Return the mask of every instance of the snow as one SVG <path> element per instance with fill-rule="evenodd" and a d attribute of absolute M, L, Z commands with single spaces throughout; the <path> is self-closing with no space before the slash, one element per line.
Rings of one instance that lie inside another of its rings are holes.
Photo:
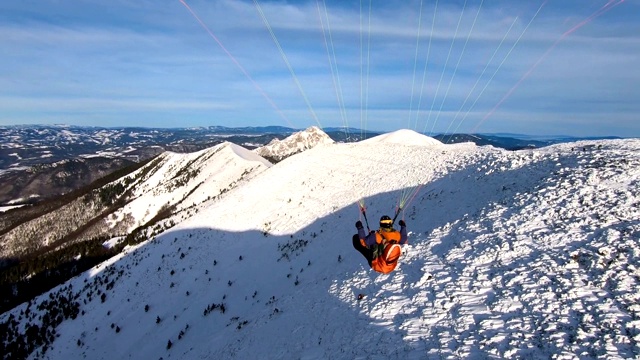
<path fill-rule="evenodd" d="M 110 249 L 114 247 L 119 243 L 123 241 L 126 238 L 121 236 L 122 237 L 115 237 L 108 240 L 103 243 L 103 246 L 108 249 Z"/>
<path fill-rule="evenodd" d="M 303 131 L 297 132 L 282 140 L 274 139 L 267 145 L 257 148 L 253 151 L 261 156 L 280 161 L 290 156 L 312 148 L 318 146 L 325 146 L 335 143 L 332 139 L 318 127 L 312 126 Z"/>
<path fill-rule="evenodd" d="M 21 198 L 13 199 L 9 201 L 6 203 L 8 206 L 12 206 L 16 207 L 15 204 L 23 203 L 31 200 L 39 198 L 39 195 L 31 195 L 27 198 Z M 17 206 L 23 206 L 25 205 L 21 204 Z"/>
<path fill-rule="evenodd" d="M 361 142 L 370 144 L 375 143 L 384 143 L 408 145 L 421 146 L 435 146 L 444 145 L 440 141 L 428 136 L 420 134 L 412 130 L 406 129 L 402 129 L 394 132 L 379 135 L 372 138 L 361 141 Z"/>
<path fill-rule="evenodd" d="M 17 208 L 24 206 L 25 205 L 14 205 L 10 206 L 0 206 L 0 212 L 5 212 L 12 209 Z"/>
<path fill-rule="evenodd" d="M 142 180 L 133 191 L 132 198 L 125 206 L 110 216 L 109 225 L 114 227 L 126 219 L 133 219 L 128 225 L 128 232 L 146 223 L 156 216 L 162 209 L 175 205 L 177 210 L 184 210 L 190 207 L 200 205 L 227 192 L 242 181 L 250 178 L 270 167 L 271 163 L 254 153 L 237 145 L 225 142 L 212 148 L 188 154 L 168 153 L 161 154 L 159 168 L 148 177 Z M 138 173 L 134 173 L 130 177 L 136 177 Z"/>
<path fill-rule="evenodd" d="M 86 314 L 63 322 L 57 329 L 59 336 L 44 355 L 49 359 L 86 358 L 97 359 L 127 358 L 304 359 L 545 358 L 638 358 L 640 354 L 640 296 L 637 291 L 640 274 L 640 140 L 613 140 L 557 145 L 542 149 L 510 152 L 493 147 L 434 144 L 425 136 L 404 131 L 357 143 L 316 147 L 265 168 L 215 200 L 196 205 L 198 213 L 145 243 L 135 246 L 67 283 L 85 300 L 91 284 L 116 280 L 104 303 L 95 296 L 80 307 Z M 350 243 L 355 221 L 363 218 L 357 204 L 362 198 L 366 203 L 368 223 L 375 224 L 381 215 L 392 214 L 401 199 L 408 200 L 400 217 L 408 223 L 409 241 L 397 270 L 385 276 L 372 271 Z M 237 146 L 224 146 L 193 154 L 166 154 L 164 169 L 215 150 L 224 161 L 204 171 L 209 185 L 228 180 L 227 166 L 244 168 L 248 159 Z M 129 209 L 136 217 L 167 198 L 147 196 Z M 149 192 L 162 187 L 170 173 L 159 171 L 148 179 Z M 205 311 L 210 305 L 223 303 L 226 311 Z M 587 143 L 599 147 L 581 151 Z M 10 312 L 18 315 L 25 303 Z"/>
<path fill-rule="evenodd" d="M 227 146 L 238 156 L 243 159 L 247 161 L 254 162 L 260 162 L 267 167 L 271 167 L 271 163 L 255 153 L 240 146 L 232 143 L 228 143 Z"/>

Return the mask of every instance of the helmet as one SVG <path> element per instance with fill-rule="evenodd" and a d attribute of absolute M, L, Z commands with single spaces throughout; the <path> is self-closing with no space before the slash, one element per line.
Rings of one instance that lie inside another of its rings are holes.
<path fill-rule="evenodd" d="M 393 224 L 393 221 L 389 216 L 385 215 L 381 217 L 380 222 L 380 228 L 387 229 L 391 229 Z"/>

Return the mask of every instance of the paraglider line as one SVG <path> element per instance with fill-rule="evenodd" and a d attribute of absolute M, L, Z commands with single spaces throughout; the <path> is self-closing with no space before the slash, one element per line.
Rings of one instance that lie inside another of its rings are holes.
<path fill-rule="evenodd" d="M 257 0 L 253 0 L 257 10 L 269 32 L 281 55 L 291 74 L 293 79 L 299 90 L 313 118 L 319 126 L 321 128 L 323 128 L 315 112 L 294 71 L 287 57 L 275 35 L 272 28 L 269 23 Z"/>
<path fill-rule="evenodd" d="M 563 33 L 520 79 L 502 98 L 483 118 L 473 129 L 472 133 L 477 131 L 478 127 L 494 114 L 497 109 L 511 96 L 524 80 L 526 80 L 531 74 L 547 57 L 561 41 L 585 25 L 591 22 L 598 17 L 624 2 L 624 0 L 619 0 L 616 2 L 610 0 L 607 4 L 590 16 L 572 28 Z"/>
<path fill-rule="evenodd" d="M 366 214 L 366 210 L 364 202 L 364 198 L 359 201 L 359 208 L 360 212 L 363 216 L 364 217 L 368 232 L 369 231 L 371 231 L 370 228 Z"/>
<path fill-rule="evenodd" d="M 446 71 L 449 60 L 451 56 L 452 52 L 460 27 L 467 4 L 468 0 L 465 0 L 460 16 L 458 20 L 454 35 L 445 62 L 434 96 L 423 131 L 426 132 L 427 126 L 430 120 L 433 110 L 439 91 L 444 75 Z M 434 121 L 430 134 L 432 134 L 435 125 Z"/>
<path fill-rule="evenodd" d="M 227 49 L 223 44 L 199 17 L 184 0 L 179 0 L 186 8 L 198 22 L 201 26 L 218 45 L 239 69 L 245 76 L 254 86 L 276 111 L 287 123 L 290 127 L 294 127 L 290 121 L 286 116 L 273 101 L 267 94 L 257 83 L 251 76 L 247 71 L 231 53 Z"/>
<path fill-rule="evenodd" d="M 247 71 L 233 55 L 227 49 L 218 38 L 191 8 L 184 0 L 179 0 L 182 4 L 200 24 L 200 25 L 227 55 L 244 75 L 253 85 L 258 91 L 285 121 L 292 127 L 293 126 L 287 117 L 260 86 L 251 76 Z"/>
<path fill-rule="evenodd" d="M 480 4 L 472 25 L 466 40 L 462 49 L 462 51 L 454 69 L 454 71 L 444 96 L 441 103 L 433 125 L 434 127 L 438 120 L 442 112 L 443 107 L 447 98 L 458 69 L 466 48 L 469 40 L 471 36 L 476 23 L 484 2 L 484 0 L 482 0 Z M 432 130 L 433 133 L 433 127 Z"/>
<path fill-rule="evenodd" d="M 513 51 L 520 42 L 523 37 L 529 28 L 548 1 L 549 0 L 545 0 L 541 5 L 525 27 L 519 36 L 495 70 L 494 72 L 478 95 L 459 123 L 458 127 L 463 123 L 469 114 L 475 106 L 502 67 Z"/>
<path fill-rule="evenodd" d="M 413 73 L 411 89 L 411 95 L 409 107 L 409 115 L 408 128 L 410 128 L 412 120 L 412 115 L 415 87 L 416 71 L 418 59 L 418 55 L 420 36 L 421 34 L 422 22 L 423 0 L 421 0 L 420 5 L 420 9 L 418 17 L 418 30 L 416 38 L 415 56 L 414 59 Z"/>
<path fill-rule="evenodd" d="M 422 82 L 421 83 L 419 99 L 417 108 L 416 113 L 415 128 L 417 131 L 418 124 L 421 108 L 424 89 L 428 67 L 429 59 L 431 51 L 432 40 L 435 27 L 436 18 L 438 6 L 438 0 L 436 0 L 434 10 L 432 21 L 431 31 L 430 32 L 427 53 L 423 70 Z"/>
<path fill-rule="evenodd" d="M 364 122 L 365 135 L 366 135 L 366 131 L 368 120 L 368 113 L 369 91 L 370 69 L 370 59 L 371 37 L 371 20 L 372 4 L 372 0 L 370 0 L 369 3 L 368 24 L 367 52 L 366 83 L 365 87 L 366 91 L 365 96 L 365 103 L 364 107 L 365 111 Z"/>
<path fill-rule="evenodd" d="M 614 7 L 621 4 L 625 0 L 609 0 L 609 2 L 589 17 L 565 32 L 562 36 L 565 37 L 573 33 L 580 28 L 585 25 L 589 23 L 604 13 L 610 10 Z"/>
<path fill-rule="evenodd" d="M 317 0 L 317 8 L 325 46 L 326 49 L 334 87 L 339 108 L 342 120 L 345 127 L 345 134 L 349 137 L 349 126 L 344 104 L 344 100 L 342 92 L 342 88 L 340 78 L 336 57 L 333 39 L 326 5 L 325 1 L 323 0 L 324 12 L 327 24 L 327 31 L 329 35 L 329 41 L 328 43 L 323 20 L 323 16 L 320 7 L 320 0 Z M 329 43 L 331 44 L 331 52 L 329 48 Z M 335 65 L 335 71 L 333 70 Z"/>
<path fill-rule="evenodd" d="M 360 57 L 360 127 L 361 131 L 360 135 L 360 139 L 364 138 L 364 132 L 363 128 L 364 118 L 364 98 L 363 73 L 364 63 L 363 48 L 364 50 L 363 43 L 363 27 L 362 4 L 362 0 L 360 0 L 359 15 L 359 29 Z"/>
<path fill-rule="evenodd" d="M 507 31 L 496 49 L 489 60 L 467 96 L 464 101 L 462 105 L 456 114 L 449 127 L 444 133 L 447 134 L 452 124 L 454 124 L 469 99 L 476 88 L 480 82 L 486 71 L 503 44 L 511 30 L 517 21 L 519 17 L 516 17 Z M 462 123 L 462 119 L 458 124 L 458 126 L 453 130 L 445 144 L 449 142 Z"/>

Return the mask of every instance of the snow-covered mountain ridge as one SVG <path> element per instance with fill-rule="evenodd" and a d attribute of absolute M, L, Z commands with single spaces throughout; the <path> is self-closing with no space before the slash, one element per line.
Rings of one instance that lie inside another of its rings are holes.
<path fill-rule="evenodd" d="M 13 257 L 39 250 L 46 246 L 58 246 L 106 236 L 123 236 L 129 234 L 135 229 L 154 226 L 167 227 L 193 214 L 197 205 L 213 201 L 240 183 L 249 179 L 271 166 L 269 162 L 252 152 L 237 145 L 226 142 L 208 149 L 186 154 L 164 152 L 147 165 L 124 177 L 117 179 L 90 193 L 75 199 L 55 210 L 33 218 L 18 225 L 5 229 L 4 224 L 0 236 L 0 257 Z M 173 217 L 157 224 L 167 213 L 173 213 Z"/>
<path fill-rule="evenodd" d="M 108 219 L 114 224 L 121 223 L 124 218 L 132 219 L 130 226 L 125 232 L 129 232 L 147 222 L 159 213 L 162 207 L 173 207 L 175 212 L 183 211 L 206 202 L 232 189 L 239 181 L 247 180 L 271 166 L 268 161 L 252 152 L 237 145 L 226 142 L 212 148 L 188 154 L 165 153 L 160 156 L 159 167 L 142 183 L 138 183 L 133 190 L 127 205 L 121 208 Z"/>
<path fill-rule="evenodd" d="M 77 300 L 78 317 L 63 321 L 56 328 L 57 336 L 44 353 L 44 358 L 239 358 L 310 358 L 314 359 L 371 358 L 631 358 L 640 356 L 640 313 L 638 289 L 640 258 L 640 140 L 615 140 L 558 145 L 542 149 L 512 152 L 469 145 L 408 146 L 386 141 L 320 146 L 288 158 L 240 184 L 215 201 L 194 206 L 199 212 L 171 229 L 80 276 L 51 293 Z M 390 275 L 375 274 L 350 244 L 355 221 L 361 218 L 357 203 L 364 198 L 372 228 L 382 214 L 392 214 L 399 200 L 418 190 L 402 214 L 411 233 L 398 269 Z M 39 324 L 37 305 L 50 298 L 47 294 L 33 302 L 15 329 L 25 330 L 28 324 Z M 28 308 L 25 304 L 0 317 L 3 322 Z M 33 358 L 44 349 L 37 346 Z"/>
<path fill-rule="evenodd" d="M 302 130 L 278 126 L 232 128 L 216 126 L 189 128 L 139 128 L 131 127 L 113 128 L 54 125 L 20 125 L 16 126 L 0 126 L 0 138 L 8 140 L 0 143 L 0 212 L 3 205 L 21 204 L 30 199 L 51 199 L 88 185 L 101 176 L 122 168 L 127 164 L 143 162 L 166 151 L 188 153 L 206 149 L 226 141 L 251 149 L 264 146 L 274 139 L 280 139 Z M 550 137 L 543 139 L 513 134 L 495 135 L 440 134 L 433 137 L 445 143 L 473 142 L 479 145 L 490 145 L 511 150 L 541 147 L 560 142 L 577 141 L 577 139 Z M 353 142 L 379 135 L 380 133 L 351 128 L 323 128 L 324 133 L 337 142 Z M 66 170 L 75 177 L 65 176 Z"/>

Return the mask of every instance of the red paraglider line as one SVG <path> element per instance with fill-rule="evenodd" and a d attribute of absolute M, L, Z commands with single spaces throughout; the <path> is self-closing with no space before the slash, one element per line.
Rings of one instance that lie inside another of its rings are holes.
<path fill-rule="evenodd" d="M 267 94 L 257 83 L 250 75 L 247 71 L 231 53 L 227 49 L 217 37 L 213 33 L 184 0 L 179 0 L 187 9 L 199 23 L 210 36 L 220 47 L 234 63 L 247 78 L 262 95 L 278 113 L 287 123 L 290 127 L 294 127 L 286 116 L 278 107 L 273 101 Z"/>
<path fill-rule="evenodd" d="M 587 18 L 570 29 L 564 32 L 534 64 L 519 80 L 502 98 L 483 118 L 472 130 L 471 133 L 476 132 L 480 125 L 493 115 L 498 108 L 511 96 L 524 80 L 528 78 L 532 73 L 562 40 L 593 20 L 608 11 L 624 2 L 624 0 L 610 0 L 603 7 Z"/>
<path fill-rule="evenodd" d="M 567 36 L 571 34 L 583 26 L 587 24 L 604 13 L 610 10 L 614 7 L 621 4 L 625 0 L 609 0 L 609 2 L 589 17 L 578 24 L 572 28 L 568 30 L 562 35 L 563 37 Z"/>

